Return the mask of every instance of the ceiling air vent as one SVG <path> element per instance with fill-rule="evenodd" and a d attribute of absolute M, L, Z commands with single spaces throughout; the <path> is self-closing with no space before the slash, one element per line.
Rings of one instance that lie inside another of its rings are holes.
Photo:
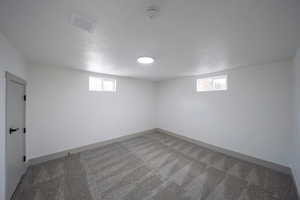
<path fill-rule="evenodd" d="M 71 24 L 76 27 L 82 30 L 87 32 L 92 33 L 94 32 L 96 27 L 96 23 L 92 20 L 86 17 L 76 14 L 72 14 L 71 19 Z"/>

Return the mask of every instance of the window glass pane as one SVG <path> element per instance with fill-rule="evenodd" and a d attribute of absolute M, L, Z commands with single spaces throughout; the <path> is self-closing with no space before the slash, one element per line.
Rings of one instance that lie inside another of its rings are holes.
<path fill-rule="evenodd" d="M 96 77 L 91 77 L 90 75 L 89 80 L 89 91 L 101 91 L 102 89 L 102 81 L 101 79 Z"/>
<path fill-rule="evenodd" d="M 103 83 L 102 81 L 103 86 L 103 90 L 106 91 L 115 91 L 116 89 L 116 81 L 111 79 L 103 79 Z"/>
<path fill-rule="evenodd" d="M 207 78 L 197 79 L 197 90 L 198 92 L 209 91 L 226 90 L 227 90 L 227 76 L 225 75 L 222 76 L 210 77 Z"/>
<path fill-rule="evenodd" d="M 214 79 L 214 89 L 217 90 L 226 90 L 227 88 L 227 81 L 225 77 L 222 78 Z"/>
<path fill-rule="evenodd" d="M 213 80 L 208 78 L 209 79 L 198 79 L 197 88 L 198 91 L 203 91 L 212 90 L 213 88 Z"/>

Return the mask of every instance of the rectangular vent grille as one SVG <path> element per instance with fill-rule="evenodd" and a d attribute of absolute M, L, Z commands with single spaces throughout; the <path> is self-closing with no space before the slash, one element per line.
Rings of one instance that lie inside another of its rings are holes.
<path fill-rule="evenodd" d="M 86 17 L 76 14 L 72 14 L 71 19 L 71 24 L 76 27 L 82 30 L 87 32 L 92 33 L 95 31 L 96 25 L 94 21 Z"/>

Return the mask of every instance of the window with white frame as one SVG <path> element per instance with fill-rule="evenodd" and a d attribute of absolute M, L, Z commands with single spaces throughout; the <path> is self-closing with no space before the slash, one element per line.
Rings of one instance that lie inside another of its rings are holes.
<path fill-rule="evenodd" d="M 101 78 L 90 76 L 89 79 L 89 91 L 100 91 L 115 92 L 116 90 L 116 81 L 115 79 L 105 78 Z"/>
<path fill-rule="evenodd" d="M 197 79 L 197 92 L 214 91 L 218 91 L 227 90 L 227 75 L 222 75 L 220 76 L 209 77 L 205 78 Z"/>

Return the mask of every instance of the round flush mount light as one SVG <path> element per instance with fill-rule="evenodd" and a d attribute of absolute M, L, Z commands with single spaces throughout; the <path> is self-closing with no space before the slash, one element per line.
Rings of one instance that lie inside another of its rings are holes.
<path fill-rule="evenodd" d="M 154 61 L 155 60 L 151 57 L 139 57 L 137 60 L 138 63 L 143 64 L 152 64 Z"/>

